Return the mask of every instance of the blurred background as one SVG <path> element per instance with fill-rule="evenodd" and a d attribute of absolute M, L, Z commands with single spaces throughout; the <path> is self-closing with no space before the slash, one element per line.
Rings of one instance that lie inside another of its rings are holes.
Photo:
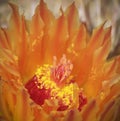
<path fill-rule="evenodd" d="M 68 6 L 74 2 L 79 12 L 80 21 L 86 23 L 87 27 L 90 32 L 97 26 L 101 24 L 106 21 L 106 22 L 105 26 L 108 27 L 108 26 L 112 26 L 112 36 L 111 34 L 112 40 L 112 45 L 111 52 L 109 56 L 110 57 L 115 56 L 120 54 L 120 0 L 55 0 L 44 0 L 47 4 L 48 8 L 52 11 L 56 18 L 60 16 L 61 14 L 61 7 L 64 12 Z M 30 18 L 34 15 L 34 11 L 40 0 L 0 0 L 0 27 L 5 28 L 7 28 L 9 24 L 9 20 L 12 13 L 12 11 L 8 3 L 10 2 L 16 4 L 19 8 L 19 13 L 24 15 L 26 19 L 32 19 Z"/>

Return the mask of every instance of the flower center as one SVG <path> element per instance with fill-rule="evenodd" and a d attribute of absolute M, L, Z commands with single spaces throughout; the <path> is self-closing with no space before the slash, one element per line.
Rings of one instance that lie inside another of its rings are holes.
<path fill-rule="evenodd" d="M 38 104 L 41 105 L 43 105 L 45 100 L 48 99 L 53 99 L 51 100 L 57 99 L 59 104 L 58 111 L 62 111 L 72 107 L 74 104 L 75 106 L 77 101 L 82 102 L 78 105 L 78 109 L 81 110 L 81 108 L 85 103 L 86 105 L 86 99 L 87 98 L 83 97 L 82 93 L 79 93 L 79 92 L 79 88 L 76 84 L 72 82 L 73 78 L 74 77 L 70 75 L 73 67 L 72 62 L 71 64 L 70 60 L 67 60 L 65 55 L 64 54 L 59 63 L 57 63 L 57 59 L 58 58 L 54 57 L 53 65 L 49 65 L 45 64 L 37 69 L 33 78 L 30 80 L 28 82 L 25 86 L 27 88 L 31 98 L 32 99 Z M 77 92 L 78 92 L 78 93 L 74 93 Z"/>

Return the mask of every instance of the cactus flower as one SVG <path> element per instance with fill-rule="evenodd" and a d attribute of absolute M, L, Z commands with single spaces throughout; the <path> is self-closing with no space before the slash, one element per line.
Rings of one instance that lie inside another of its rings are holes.
<path fill-rule="evenodd" d="M 89 33 L 84 23 L 80 22 L 77 10 L 74 3 L 71 5 L 64 11 L 61 10 L 62 15 L 60 17 L 56 18 L 47 7 L 47 6 L 42 0 L 37 7 L 34 15 L 31 20 L 26 20 L 23 15 L 19 15 L 18 8 L 14 4 L 10 4 L 13 12 L 11 19 L 9 22 L 9 27 L 4 29 L 2 27 L 0 30 L 0 120 L 3 121 L 120 121 L 120 114 L 119 116 L 120 109 L 120 57 L 118 56 L 111 59 L 107 58 L 110 51 L 111 45 L 111 27 L 105 29 L 103 24 L 94 29 L 92 33 Z"/>

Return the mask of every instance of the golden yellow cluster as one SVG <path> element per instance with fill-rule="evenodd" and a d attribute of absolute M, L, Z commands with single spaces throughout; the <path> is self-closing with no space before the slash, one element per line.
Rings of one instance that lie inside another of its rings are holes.
<path fill-rule="evenodd" d="M 62 104 L 67 105 L 69 106 L 71 103 L 72 101 L 72 105 L 74 103 L 75 99 L 73 99 L 74 97 L 74 93 L 73 95 L 74 91 L 74 85 L 73 83 L 69 84 L 68 84 L 63 87 L 62 88 L 58 87 L 57 83 L 53 80 L 51 78 L 51 70 L 52 66 L 47 64 L 44 65 L 38 68 L 35 74 L 36 75 L 38 79 L 38 83 L 40 83 L 40 85 L 38 85 L 39 90 L 40 89 L 44 88 L 46 89 L 50 89 L 51 100 L 52 99 L 57 99 L 63 102 L 62 103 Z"/>

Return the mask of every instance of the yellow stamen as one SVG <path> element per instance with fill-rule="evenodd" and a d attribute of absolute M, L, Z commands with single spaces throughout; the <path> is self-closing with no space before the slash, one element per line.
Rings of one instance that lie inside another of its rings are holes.
<path fill-rule="evenodd" d="M 56 71 L 60 71 L 60 74 L 63 73 L 62 74 L 62 80 L 69 76 L 73 67 L 72 66 L 72 65 L 69 60 L 66 59 L 64 55 L 61 59 L 59 64 L 57 65 L 56 66 L 56 61 L 53 66 L 51 65 L 46 64 L 38 68 L 35 74 L 37 76 L 38 80 L 38 81 L 40 84 L 39 88 L 41 89 L 43 88 L 52 90 L 50 91 L 51 99 L 55 99 L 55 98 L 62 101 L 62 104 L 70 106 L 71 102 L 73 103 L 75 99 L 74 98 L 74 94 L 73 96 L 74 90 L 74 85 L 73 83 L 66 85 L 65 84 L 63 88 L 62 86 L 62 88 L 57 85 L 56 81 L 51 78 L 52 73 L 51 72 L 55 73 L 53 71 L 54 69 L 56 74 L 57 73 L 56 75 L 59 76 L 61 76 L 61 75 L 59 75 L 59 72 Z M 60 65 L 60 67 L 62 68 L 58 69 Z M 62 70 L 63 72 L 61 72 Z"/>

